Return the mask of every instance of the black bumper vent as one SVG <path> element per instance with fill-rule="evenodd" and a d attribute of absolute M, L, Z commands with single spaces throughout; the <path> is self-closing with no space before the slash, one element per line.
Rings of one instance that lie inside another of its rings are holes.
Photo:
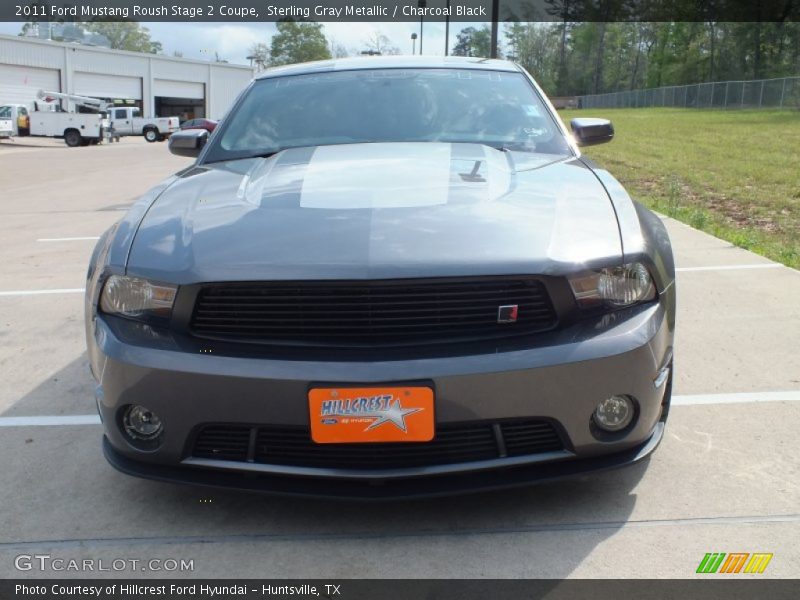
<path fill-rule="evenodd" d="M 242 461 L 247 459 L 250 434 L 250 428 L 234 425 L 215 425 L 209 427 L 205 427 L 195 441 L 193 452 L 194 456 L 223 460 Z"/>
<path fill-rule="evenodd" d="M 505 456 L 523 456 L 564 450 L 563 442 L 553 424 L 545 420 L 509 420 L 496 423 L 484 422 L 439 425 L 434 441 L 421 443 L 353 444 L 316 444 L 311 440 L 308 428 L 281 426 L 212 425 L 204 426 L 195 438 L 191 456 L 200 458 L 252 462 L 287 466 L 352 469 L 391 469 L 463 463 L 501 458 Z M 254 429 L 255 445 L 248 443 Z"/>
<path fill-rule="evenodd" d="M 464 280 L 405 280 L 350 282 L 327 281 L 235 283 L 206 285 L 198 293 L 190 327 L 194 335 L 217 340 L 319 346 L 398 345 L 502 338 L 550 330 L 556 326 L 557 317 L 544 283 L 534 278 L 483 278 Z M 517 307 L 516 311 L 505 309 L 501 316 L 507 320 L 514 314 L 516 321 L 498 323 L 499 307 Z"/>

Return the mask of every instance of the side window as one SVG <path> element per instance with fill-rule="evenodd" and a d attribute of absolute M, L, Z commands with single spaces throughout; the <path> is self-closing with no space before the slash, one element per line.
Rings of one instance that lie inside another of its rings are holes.
<path fill-rule="evenodd" d="M 126 111 L 123 109 L 116 109 L 114 118 L 117 119 L 125 119 L 126 117 Z"/>

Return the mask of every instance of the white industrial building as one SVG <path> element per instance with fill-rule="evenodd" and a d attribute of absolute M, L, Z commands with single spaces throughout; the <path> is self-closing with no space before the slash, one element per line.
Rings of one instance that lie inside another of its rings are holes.
<path fill-rule="evenodd" d="M 63 43 L 24 37 L 0 35 L 0 104 L 18 103 L 31 104 L 39 90 L 62 92 L 99 98 L 123 104 L 140 106 L 143 116 L 178 116 L 183 119 L 205 117 L 215 119 L 222 117 L 240 92 L 254 76 L 253 68 L 245 66 L 115 50 L 72 43 Z"/>

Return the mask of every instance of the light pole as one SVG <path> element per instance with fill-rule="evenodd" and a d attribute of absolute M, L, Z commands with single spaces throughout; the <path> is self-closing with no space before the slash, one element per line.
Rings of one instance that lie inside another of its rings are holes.
<path fill-rule="evenodd" d="M 416 32 L 411 34 L 412 46 L 412 55 L 416 55 L 416 41 L 418 36 Z"/>
<path fill-rule="evenodd" d="M 446 4 L 447 12 L 446 10 L 445 27 L 445 44 L 444 55 L 447 56 L 449 55 L 449 20 L 450 4 L 450 0 L 447 0 Z"/>
<path fill-rule="evenodd" d="M 490 58 L 498 58 L 498 43 L 499 21 L 499 0 L 492 0 L 492 9 L 491 32 L 491 41 Z"/>
<path fill-rule="evenodd" d="M 420 32 L 419 36 L 420 46 L 420 55 L 424 54 L 423 53 L 423 22 L 424 18 L 421 14 L 420 19 Z M 418 7 L 422 9 L 426 8 L 427 4 L 427 0 L 418 0 Z"/>

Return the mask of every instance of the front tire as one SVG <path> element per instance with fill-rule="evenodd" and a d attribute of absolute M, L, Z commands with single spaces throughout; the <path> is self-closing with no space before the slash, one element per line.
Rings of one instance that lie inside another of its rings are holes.
<path fill-rule="evenodd" d="M 157 130 L 152 128 L 144 130 L 144 137 L 147 142 L 152 143 L 158 141 L 159 135 Z"/>

